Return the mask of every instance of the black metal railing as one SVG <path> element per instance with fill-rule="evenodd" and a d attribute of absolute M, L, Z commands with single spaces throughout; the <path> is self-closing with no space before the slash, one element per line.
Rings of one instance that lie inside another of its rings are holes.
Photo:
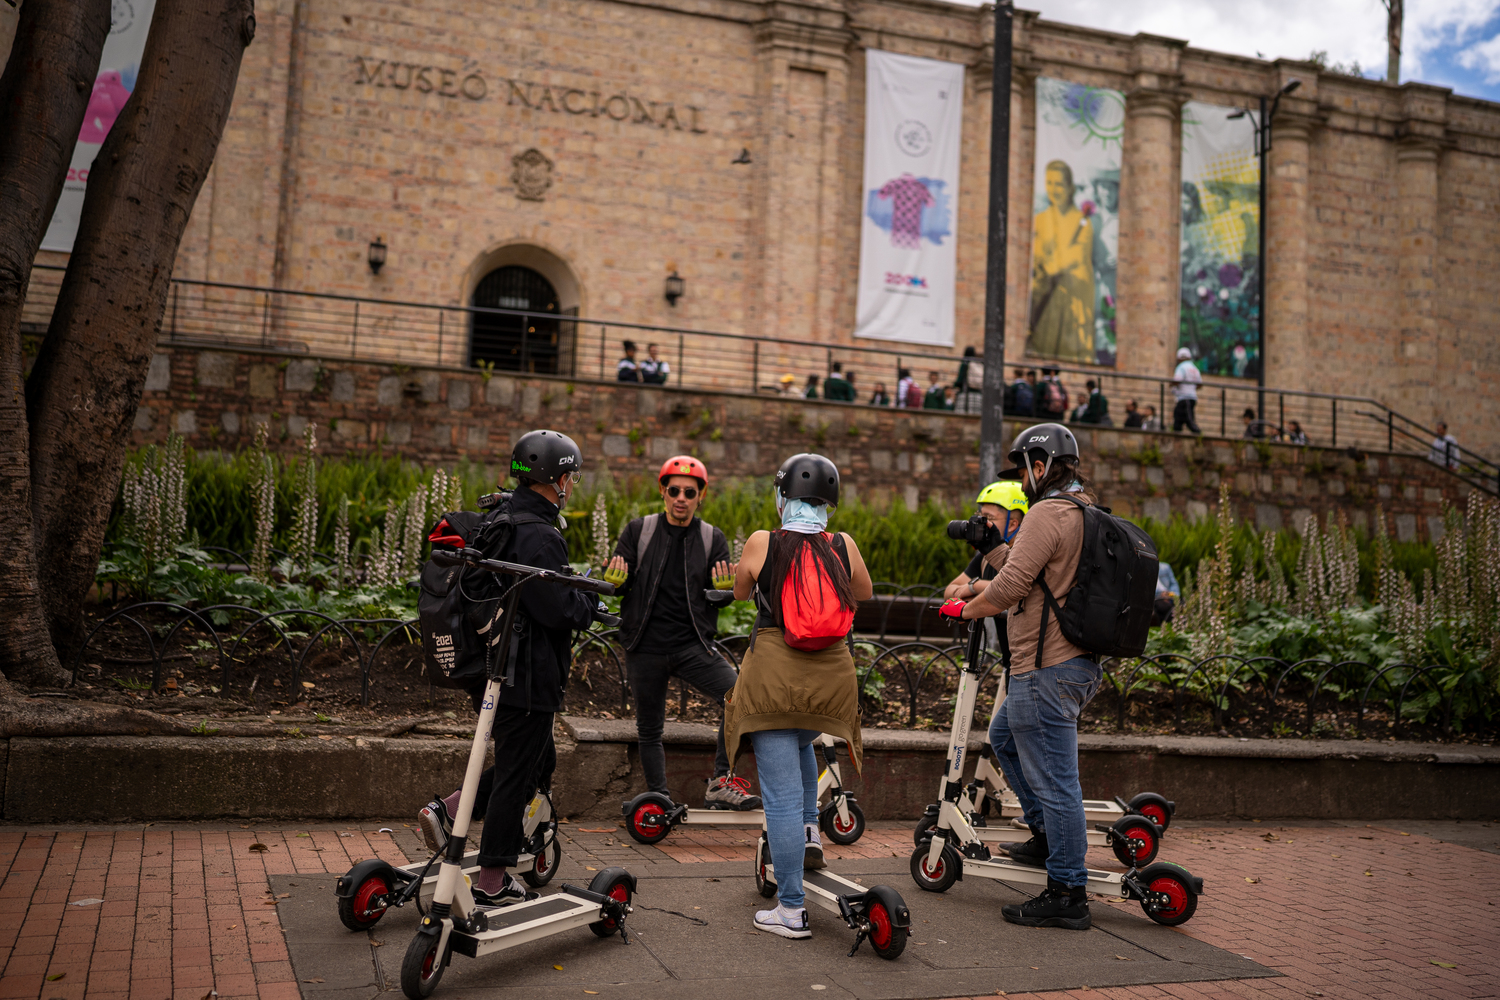
<path fill-rule="evenodd" d="M 836 363 L 855 378 L 855 402 L 868 405 L 878 385 L 894 400 L 900 372 L 908 369 L 925 388 L 934 372 L 942 384 L 953 385 L 961 358 L 949 353 L 875 346 L 821 344 L 784 338 L 617 321 L 545 312 L 387 300 L 173 278 L 160 334 L 162 342 L 196 346 L 249 347 L 371 361 L 465 368 L 471 364 L 470 332 L 476 318 L 523 320 L 519 340 L 507 355 L 476 361 L 494 371 L 612 380 L 624 338 L 638 342 L 640 361 L 652 342 L 671 369 L 667 384 L 704 390 L 801 395 L 810 374 L 824 381 Z M 1196 421 L 1199 433 L 1260 444 L 1279 443 L 1420 454 L 1484 490 L 1500 493 L 1500 465 L 1369 397 L 1257 386 L 1244 380 L 1212 379 L 1197 387 Z M 1079 423 L 1073 410 L 1086 402 L 1085 380 L 1093 380 L 1109 402 L 1108 426 L 1125 426 L 1128 401 L 1144 416 L 1153 408 L 1151 430 L 1173 431 L 1174 392 L 1171 378 L 1073 366 L 1028 358 L 1010 362 L 1009 369 L 1051 367 L 1060 372 L 1069 401 L 1064 420 Z M 35 266 L 22 318 L 26 330 L 46 329 L 65 269 L 52 265 Z M 978 393 L 955 393 L 954 408 L 975 414 L 979 411 Z M 1006 414 L 1015 419 L 1044 416 L 1034 411 Z M 548 342 L 530 344 L 529 334 Z"/>

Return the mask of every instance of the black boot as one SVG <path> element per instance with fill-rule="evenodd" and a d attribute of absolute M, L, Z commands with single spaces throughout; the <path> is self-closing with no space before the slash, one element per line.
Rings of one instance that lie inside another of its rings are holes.
<path fill-rule="evenodd" d="M 1024 903 L 1007 905 L 1002 908 L 1002 915 L 1006 921 L 1024 926 L 1047 927 L 1059 927 L 1077 930 L 1087 930 L 1091 925 L 1086 886 L 1067 887 L 1049 877 L 1047 889 L 1039 896 Z"/>
<path fill-rule="evenodd" d="M 1029 841 L 1011 845 L 1007 851 L 1009 858 L 1018 863 L 1030 866 L 1044 868 L 1050 851 L 1045 831 L 1035 831 Z"/>

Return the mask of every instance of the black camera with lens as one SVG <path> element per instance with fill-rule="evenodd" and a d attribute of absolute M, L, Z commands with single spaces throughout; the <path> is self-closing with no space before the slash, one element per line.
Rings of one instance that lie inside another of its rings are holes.
<path fill-rule="evenodd" d="M 966 542 L 982 554 L 988 553 L 1001 543 L 1001 532 L 986 518 L 981 514 L 976 514 L 965 520 L 953 520 L 947 523 L 946 533 L 949 538 Z"/>

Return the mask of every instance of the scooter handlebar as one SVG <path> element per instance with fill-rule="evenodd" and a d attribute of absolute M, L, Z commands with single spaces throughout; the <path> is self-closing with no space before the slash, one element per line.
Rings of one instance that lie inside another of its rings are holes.
<path fill-rule="evenodd" d="M 705 589 L 704 594 L 705 598 L 709 600 L 725 600 L 734 598 L 734 590 Z"/>
<path fill-rule="evenodd" d="M 576 575 L 572 573 L 498 560 L 485 559 L 478 549 L 466 548 L 457 551 L 437 550 L 432 553 L 431 559 L 439 565 L 451 566 L 465 564 L 496 574 L 504 575 L 534 577 L 556 581 L 572 588 L 607 596 L 614 594 L 614 586 L 606 581 Z"/>

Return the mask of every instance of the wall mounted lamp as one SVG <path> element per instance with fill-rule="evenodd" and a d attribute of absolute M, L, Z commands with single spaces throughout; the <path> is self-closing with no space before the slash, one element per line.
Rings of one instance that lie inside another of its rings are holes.
<path fill-rule="evenodd" d="M 369 244 L 367 260 L 372 274 L 378 275 L 387 258 L 387 246 L 383 240 L 383 236 L 377 236 L 375 240 Z"/>
<path fill-rule="evenodd" d="M 677 300 L 685 294 L 685 280 L 674 270 L 665 280 L 664 294 L 670 306 L 675 307 Z"/>

